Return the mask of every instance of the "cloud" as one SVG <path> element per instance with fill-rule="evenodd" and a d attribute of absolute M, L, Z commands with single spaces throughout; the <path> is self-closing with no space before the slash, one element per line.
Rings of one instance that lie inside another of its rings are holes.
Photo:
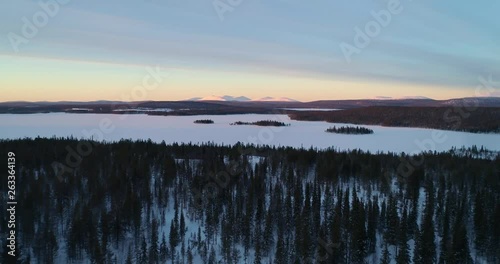
<path fill-rule="evenodd" d="M 95 5 L 98 1 L 92 1 L 74 2 L 62 11 L 19 56 L 30 56 L 83 61 L 98 61 L 117 64 L 133 64 L 146 65 L 161 63 L 169 67 L 204 69 L 297 76 L 322 79 L 385 82 L 389 81 L 441 86 L 468 87 L 475 85 L 478 76 L 490 73 L 500 64 L 498 43 L 500 39 L 494 30 L 499 28 L 499 21 L 492 19 L 494 13 L 487 13 L 487 7 L 476 4 L 460 4 L 448 9 L 447 5 L 424 0 L 417 2 L 402 2 L 405 8 L 361 54 L 357 54 L 352 64 L 346 64 L 338 47 L 339 43 L 353 40 L 355 26 L 363 26 L 372 18 L 369 11 L 382 9 L 385 5 L 374 2 L 358 1 L 341 3 L 321 0 L 313 3 L 301 1 L 262 1 L 246 0 L 221 24 L 209 1 L 154 1 L 147 3 L 140 1 L 113 1 Z M 3 31 L 18 29 L 17 18 L 31 13 L 22 10 L 36 10 L 36 3 L 24 2 L 12 5 L 12 11 L 0 10 L 0 27 Z M 486 15 L 481 18 L 466 19 L 471 8 L 484 11 Z M 0 54 L 10 53 L 2 48 Z"/>

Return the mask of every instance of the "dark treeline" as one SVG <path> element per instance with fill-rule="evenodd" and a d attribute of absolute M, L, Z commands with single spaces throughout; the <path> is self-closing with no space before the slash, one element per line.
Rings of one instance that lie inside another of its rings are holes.
<path fill-rule="evenodd" d="M 375 132 L 371 129 L 370 129 L 363 127 L 355 126 L 357 127 L 351 126 L 342 126 L 337 128 L 336 126 L 329 128 L 325 131 L 330 133 L 347 134 L 372 134 Z"/>
<path fill-rule="evenodd" d="M 199 124 L 213 124 L 214 122 L 213 120 L 209 119 L 204 119 L 200 120 L 195 120 L 194 123 Z"/>
<path fill-rule="evenodd" d="M 266 126 L 275 126 L 279 127 L 284 126 L 290 126 L 290 124 L 285 124 L 287 123 L 271 120 L 263 120 L 259 121 L 253 122 L 248 122 L 238 121 L 230 124 L 233 125 L 249 125 Z"/>
<path fill-rule="evenodd" d="M 433 128 L 446 130 L 463 131 L 478 133 L 500 133 L 500 107 L 476 107 L 472 104 L 462 106 L 438 107 L 409 107 L 387 106 L 377 106 L 349 109 L 338 111 L 330 111 L 314 112 L 298 111 L 288 114 L 292 120 L 315 121 L 325 121 L 335 123 L 348 123 L 360 125 L 379 125 L 391 127 L 412 127 Z"/>
<path fill-rule="evenodd" d="M 17 258 L 19 263 L 355 263 L 500 263 L 500 202 L 500 158 L 481 159 L 482 150 L 475 149 L 459 153 L 427 153 L 411 157 L 393 154 L 374 154 L 358 151 L 344 152 L 325 150 L 259 147 L 237 144 L 233 146 L 177 144 L 156 144 L 149 141 L 122 141 L 114 143 L 100 143 L 67 139 L 0 140 L 0 152 L 5 158 L 7 150 L 15 152 L 17 163 L 17 213 L 18 248 L 23 253 Z M 63 176 L 53 169 L 54 162 L 60 162 L 68 166 Z M 1 237 L 2 258 L 6 257 L 5 237 Z M 7 215 L 2 212 L 0 222 L 2 228 L 6 226 Z M 1 195 L 0 208 L 5 213 L 6 197 Z M 6 191 L 6 180 L 1 180 L 0 185 Z"/>

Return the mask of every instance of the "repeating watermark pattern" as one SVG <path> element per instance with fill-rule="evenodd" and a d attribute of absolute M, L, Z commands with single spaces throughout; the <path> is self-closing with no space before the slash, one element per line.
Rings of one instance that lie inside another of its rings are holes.
<path fill-rule="evenodd" d="M 448 138 L 445 131 L 437 130 L 433 130 L 429 138 L 421 140 L 416 139 L 414 142 L 417 148 L 409 157 L 400 157 L 401 162 L 396 170 L 398 182 L 405 182 L 406 180 L 416 169 L 424 164 L 424 157 L 417 158 L 417 153 L 433 151 L 435 150 L 437 145 L 445 143 Z M 476 111 L 479 107 L 479 103 L 477 99 L 472 99 L 468 101 L 464 101 L 463 105 L 455 105 L 444 112 L 443 117 L 443 121 L 449 124 L 452 130 L 458 130 L 462 124 L 463 120 L 469 118 L 472 112 Z M 488 77 L 481 76 L 477 78 L 479 83 L 476 87 L 474 93 L 475 97 L 485 97 L 494 95 L 500 92 L 500 81 L 493 81 L 493 74 L 489 74 Z M 385 175 L 387 181 L 389 182 L 391 178 L 389 173 L 387 171 Z"/>
<path fill-rule="evenodd" d="M 62 6 L 66 5 L 73 0 L 41 0 L 38 4 L 40 9 L 37 11 L 29 18 L 25 16 L 21 18 L 22 25 L 19 33 L 10 32 L 6 35 L 9 41 L 14 52 L 18 53 L 21 45 L 26 45 L 34 38 L 39 34 L 40 30 L 48 25 L 50 20 L 54 18 L 60 11 Z"/>
<path fill-rule="evenodd" d="M 211 3 L 218 16 L 220 20 L 220 21 L 224 21 L 226 12 L 233 12 L 237 6 L 238 7 L 244 1 L 242 0 L 215 0 Z"/>
<path fill-rule="evenodd" d="M 56 161 L 52 163 L 52 167 L 56 176 L 61 182 L 64 181 L 63 175 L 67 173 L 73 173 L 76 168 L 80 165 L 84 157 L 88 156 L 92 153 L 93 145 L 103 141 L 106 134 L 114 133 L 116 126 L 111 118 L 104 117 L 99 122 L 98 127 L 90 130 L 83 129 L 81 132 L 84 138 L 91 139 L 91 141 L 80 140 L 77 145 L 76 149 L 71 146 L 66 146 L 67 154 L 65 158 L 64 163 Z M 155 68 L 147 67 L 146 70 L 147 74 L 143 77 L 141 85 L 135 87 L 129 92 L 121 95 L 121 100 L 127 102 L 131 108 L 138 101 L 145 100 L 149 92 L 156 89 L 163 81 L 165 74 L 161 72 L 160 67 L 156 66 Z M 118 118 L 121 120 L 125 120 L 128 116 L 128 114 L 120 114 Z M 112 106 L 116 107 L 116 103 Z"/>
<path fill-rule="evenodd" d="M 493 74 L 490 73 L 486 79 L 483 75 L 478 78 L 479 85 L 476 86 L 475 92 L 475 96 L 478 97 L 486 97 L 498 95 L 500 91 L 500 81 L 494 81 L 493 78 Z M 484 89 L 487 89 L 486 93 L 482 93 Z"/>
<path fill-rule="evenodd" d="M 338 249 L 341 247 L 341 243 L 337 243 L 327 242 L 320 237 L 319 236 L 317 240 L 318 246 L 318 248 L 324 249 L 324 253 L 320 255 L 321 254 L 316 254 L 316 256 L 314 257 L 302 259 L 302 263 L 309 264 L 313 264 L 325 262 L 334 254 L 334 250 Z"/>
<path fill-rule="evenodd" d="M 354 29 L 355 34 L 353 39 L 352 44 L 345 42 L 341 42 L 339 46 L 344 56 L 345 59 L 349 64 L 352 60 L 352 56 L 355 54 L 360 54 L 362 50 L 368 47 L 371 43 L 373 38 L 378 37 L 381 33 L 383 29 L 390 25 L 393 20 L 393 16 L 400 14 L 405 9 L 399 0 L 389 0 L 385 9 L 377 11 L 372 10 L 370 13 L 373 19 L 368 22 L 361 28 L 357 26 Z"/>

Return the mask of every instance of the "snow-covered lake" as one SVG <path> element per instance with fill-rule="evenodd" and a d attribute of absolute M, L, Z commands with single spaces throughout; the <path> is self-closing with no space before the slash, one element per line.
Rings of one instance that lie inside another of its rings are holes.
<path fill-rule="evenodd" d="M 280 109 L 292 111 L 339 111 L 344 109 L 327 108 L 280 108 Z"/>
<path fill-rule="evenodd" d="M 232 144 L 239 142 L 280 146 L 303 147 L 308 148 L 312 146 L 321 149 L 331 147 L 342 149 L 357 149 L 368 150 L 372 152 L 387 151 L 411 153 L 430 150 L 434 151 L 446 151 L 454 147 L 483 146 L 489 150 L 500 151 L 500 134 L 478 134 L 417 128 L 402 128 L 371 126 L 363 126 L 373 129 L 375 134 L 367 135 L 346 135 L 326 133 L 326 129 L 334 125 L 343 125 L 323 122 L 295 121 L 291 120 L 285 115 L 259 115 L 255 114 L 214 116 L 210 115 L 198 116 L 150 116 L 142 114 L 121 115 L 107 114 L 83 114 L 51 113 L 49 114 L 0 114 L 0 138 L 16 139 L 26 137 L 60 137 L 73 136 L 79 138 L 90 138 L 114 141 L 124 138 L 129 139 L 149 139 L 160 143 L 163 139 L 166 143 L 181 142 L 209 142 Z M 292 125 L 285 127 L 231 126 L 230 123 L 238 121 L 252 122 L 261 120 L 278 120 Z M 193 124 L 198 119 L 213 119 L 215 124 Z"/>

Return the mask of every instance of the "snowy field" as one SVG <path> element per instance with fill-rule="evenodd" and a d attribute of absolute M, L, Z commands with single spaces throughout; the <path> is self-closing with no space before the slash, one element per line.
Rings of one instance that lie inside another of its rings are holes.
<path fill-rule="evenodd" d="M 92 138 L 96 140 L 102 140 L 113 141 L 123 139 L 150 139 L 156 142 L 164 141 L 168 143 L 179 142 L 191 143 L 209 142 L 229 144 L 233 144 L 238 142 L 280 146 L 325 148 L 332 147 L 343 150 L 350 149 L 359 149 L 375 152 L 398 152 L 413 153 L 430 150 L 435 151 L 446 151 L 454 147 L 483 146 L 489 150 L 500 151 L 500 134 L 478 134 L 417 128 L 402 128 L 371 126 L 363 126 L 373 129 L 375 134 L 367 135 L 343 135 L 324 132 L 328 127 L 343 125 L 323 122 L 299 121 L 290 120 L 287 115 L 267 115 L 249 114 L 245 115 L 163 116 L 151 116 L 140 114 L 123 115 L 103 114 L 83 114 L 51 113 L 49 114 L 0 114 L 0 138 L 7 139 L 13 139 L 27 137 L 62 137 L 73 136 L 79 138 Z M 261 120 L 274 120 L 292 124 L 286 127 L 231 126 L 230 123 L 238 121 L 252 122 Z M 193 124 L 197 119 L 212 119 L 215 124 Z"/>

